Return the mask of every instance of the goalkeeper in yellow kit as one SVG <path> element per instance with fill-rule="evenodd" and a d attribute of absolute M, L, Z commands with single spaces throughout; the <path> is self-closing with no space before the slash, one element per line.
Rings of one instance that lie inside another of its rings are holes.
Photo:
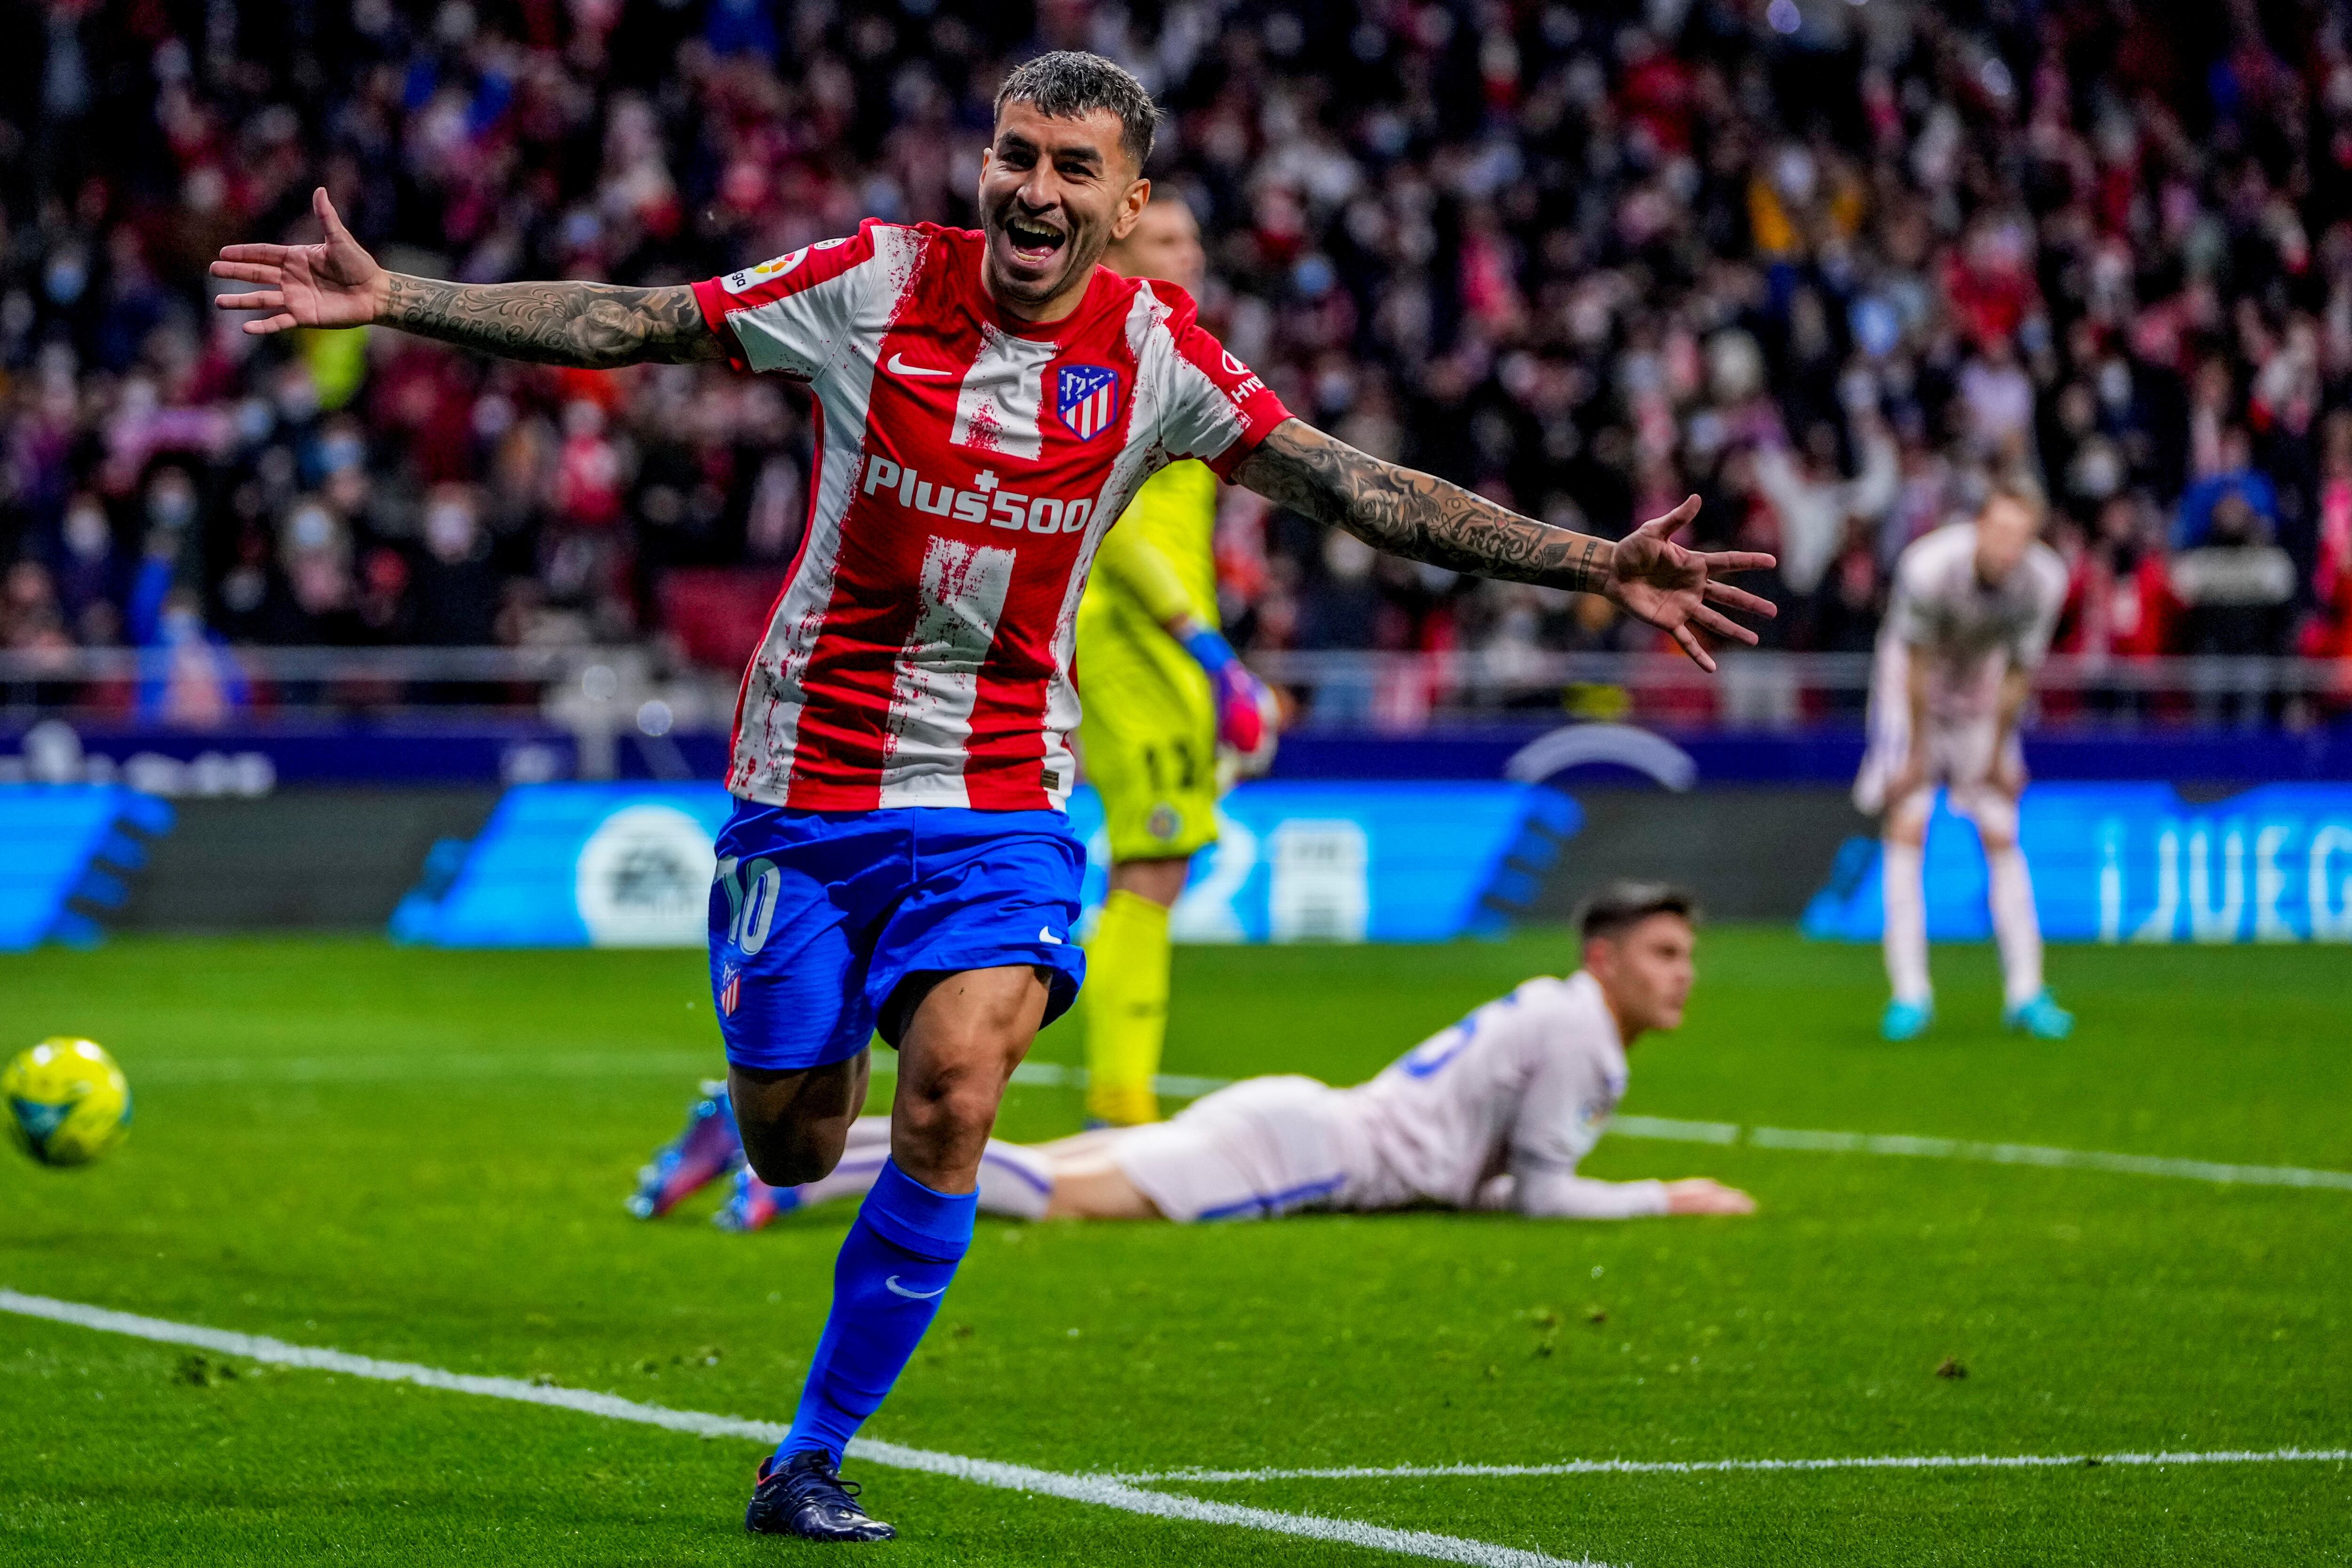
<path fill-rule="evenodd" d="M 1217 481 L 1204 464 L 1188 460 L 1171 464 L 1148 482 L 1108 536 L 1098 553 L 1076 620 L 1076 675 L 1086 700 L 1079 735 L 1083 766 L 1102 797 L 1112 863 L 1108 897 L 1088 948 L 1086 1024 L 1089 1118 L 1117 1126 L 1157 1120 L 1152 1085 L 1164 1041 L 1171 968 L 1170 911 L 1185 885 L 1192 853 L 1215 841 L 1221 743 L 1241 771 L 1262 771 L 1272 757 L 1273 700 L 1220 635 L 1213 553 Z M 1105 263 L 1124 276 L 1167 280 L 1198 294 L 1206 265 L 1196 222 L 1181 198 L 1154 198 L 1128 238 L 1112 246 Z"/>

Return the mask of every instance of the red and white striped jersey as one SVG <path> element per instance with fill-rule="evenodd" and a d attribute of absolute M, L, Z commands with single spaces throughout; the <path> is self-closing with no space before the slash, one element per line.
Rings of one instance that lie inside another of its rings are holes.
<path fill-rule="evenodd" d="M 931 805 L 1007 810 L 1062 807 L 1076 773 L 1066 738 L 1080 717 L 1072 664 L 1076 612 L 1097 546 L 1146 479 L 1173 458 L 1202 457 L 1223 476 L 1288 414 L 1266 385 L 1197 323 L 1195 304 L 1180 287 L 1096 271 L 1080 307 L 1065 319 L 1037 326 L 1003 316 L 984 291 L 980 232 L 867 221 L 857 232 L 695 287 L 703 315 L 740 369 L 783 375 L 810 386 L 818 432 L 807 531 L 740 693 L 728 786 L 738 797 L 824 811 Z"/>

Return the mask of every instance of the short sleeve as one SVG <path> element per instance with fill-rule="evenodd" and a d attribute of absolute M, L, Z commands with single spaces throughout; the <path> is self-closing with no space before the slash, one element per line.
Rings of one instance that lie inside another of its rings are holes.
<path fill-rule="evenodd" d="M 877 220 L 868 220 L 855 235 L 817 243 L 749 268 L 694 284 L 694 293 L 705 322 L 725 345 L 730 362 L 741 370 L 814 381 L 836 357 L 856 330 L 879 246 Z"/>
<path fill-rule="evenodd" d="M 1171 457 L 1195 457 L 1206 463 L 1222 479 L 1230 481 L 1234 468 L 1290 415 L 1280 399 L 1255 372 L 1198 323 L 1196 305 L 1183 290 L 1162 283 L 1150 286 L 1171 307 L 1162 326 L 1172 340 L 1173 353 L 1168 357 L 1160 431 L 1161 441 Z"/>
<path fill-rule="evenodd" d="M 1931 597 L 1925 582 L 1929 563 L 1916 544 L 1899 557 L 1886 616 L 1886 625 L 1896 639 L 1908 647 L 1924 647 L 1935 641 Z"/>
<path fill-rule="evenodd" d="M 2026 565 L 2033 572 L 2032 609 L 2009 649 L 2013 664 L 2021 669 L 2036 669 L 2044 660 L 2063 606 L 2068 575 L 2061 559 L 2045 546 L 2036 546 Z"/>
<path fill-rule="evenodd" d="M 1616 1104 L 1619 1092 L 1586 1040 L 1591 1026 L 1574 999 L 1553 991 L 1530 988 L 1519 993 L 1511 1025 L 1524 1035 L 1520 1044 L 1531 1065 L 1509 1135 L 1509 1166 L 1523 1176 L 1535 1172 L 1568 1175 L 1594 1146 Z"/>

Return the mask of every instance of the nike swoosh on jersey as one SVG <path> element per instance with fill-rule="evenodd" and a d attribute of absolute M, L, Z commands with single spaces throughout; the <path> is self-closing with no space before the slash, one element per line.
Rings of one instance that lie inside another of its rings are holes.
<path fill-rule="evenodd" d="M 898 1277 L 894 1274 L 886 1278 L 886 1288 L 892 1292 L 905 1298 L 916 1300 L 930 1300 L 941 1295 L 948 1287 L 944 1285 L 932 1291 L 919 1291 L 903 1287 L 898 1281 Z"/>
<path fill-rule="evenodd" d="M 1039 936 L 1040 941 L 1049 945 L 1063 945 L 1063 939 L 1052 933 L 1050 927 L 1041 926 Z"/>
<path fill-rule="evenodd" d="M 945 376 L 953 372 L 946 369 L 914 365 L 905 362 L 902 354 L 894 352 L 887 362 L 887 369 L 893 373 L 905 376 Z"/>

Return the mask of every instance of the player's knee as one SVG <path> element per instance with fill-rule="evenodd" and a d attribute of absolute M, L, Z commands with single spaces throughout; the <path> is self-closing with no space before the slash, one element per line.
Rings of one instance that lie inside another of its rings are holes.
<path fill-rule="evenodd" d="M 991 1073 L 969 1069 L 935 1071 L 901 1083 L 896 1111 L 900 1130 L 919 1146 L 945 1150 L 976 1139 L 984 1141 L 992 1127 L 1002 1091 Z"/>
<path fill-rule="evenodd" d="M 841 1158 L 845 1146 L 846 1127 L 828 1122 L 798 1123 L 788 1120 L 760 1124 L 745 1119 L 739 1123 L 746 1160 L 761 1181 L 772 1186 L 795 1186 L 816 1181 L 830 1174 Z"/>
<path fill-rule="evenodd" d="M 760 1180 L 771 1186 L 786 1187 L 809 1184 L 829 1176 L 841 1158 L 843 1150 L 838 1141 L 829 1145 L 815 1139 L 783 1139 L 757 1144 L 747 1138 L 744 1145 L 747 1162 Z"/>

